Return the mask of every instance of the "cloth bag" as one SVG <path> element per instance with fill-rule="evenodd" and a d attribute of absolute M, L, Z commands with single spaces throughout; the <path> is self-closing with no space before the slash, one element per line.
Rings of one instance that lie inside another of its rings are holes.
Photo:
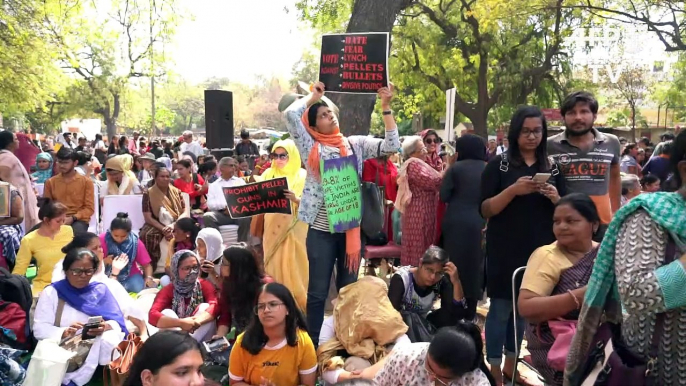
<path fill-rule="evenodd" d="M 66 350 L 59 346 L 58 341 L 46 340 L 39 341 L 33 354 L 26 373 L 26 377 L 23 386 L 61 386 L 62 380 L 67 372 L 68 363 L 77 353 Z"/>
<path fill-rule="evenodd" d="M 103 369 L 103 378 L 105 386 L 121 386 L 127 377 L 135 355 L 143 344 L 140 337 L 130 332 L 126 339 L 120 343 L 112 352 L 112 358 L 110 364 Z M 119 353 L 119 357 L 114 359 L 115 353 Z"/>
<path fill-rule="evenodd" d="M 577 329 L 577 321 L 569 320 L 552 320 L 548 322 L 548 326 L 555 339 L 555 340 L 548 353 L 547 360 L 549 366 L 557 371 L 564 371 L 567 357 L 571 346 L 572 341 Z"/>
<path fill-rule="evenodd" d="M 379 188 L 377 184 L 369 182 L 362 182 L 360 188 L 362 199 L 362 214 L 361 229 L 368 238 L 373 238 L 378 237 L 378 234 L 383 231 L 385 218 L 384 213 L 384 201 Z"/>

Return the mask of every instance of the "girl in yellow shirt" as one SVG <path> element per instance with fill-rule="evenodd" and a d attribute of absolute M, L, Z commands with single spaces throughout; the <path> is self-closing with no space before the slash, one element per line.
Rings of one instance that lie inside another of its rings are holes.
<path fill-rule="evenodd" d="M 52 282 L 52 275 L 55 264 L 65 257 L 61 250 L 66 245 L 73 240 L 73 231 L 71 227 L 65 225 L 67 207 L 59 202 L 51 201 L 41 207 L 38 214 L 41 221 L 39 228 L 27 234 L 21 241 L 13 274 L 25 275 L 32 257 L 36 258 L 37 266 L 37 275 L 33 282 L 32 291 L 36 298 L 44 288 Z"/>
<path fill-rule="evenodd" d="M 307 332 L 305 320 L 291 293 L 284 285 L 277 283 L 270 283 L 263 286 L 260 292 L 255 309 L 257 317 L 244 333 L 238 337 L 231 352 L 229 367 L 230 386 L 256 386 L 260 385 L 277 386 L 314 386 L 316 381 L 317 360 L 314 346 Z"/>

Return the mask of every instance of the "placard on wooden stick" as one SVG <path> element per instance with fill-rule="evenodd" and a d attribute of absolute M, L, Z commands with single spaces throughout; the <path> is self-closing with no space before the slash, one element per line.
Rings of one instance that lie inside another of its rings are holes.
<path fill-rule="evenodd" d="M 388 72 L 389 34 L 384 32 L 372 32 L 368 33 L 357 33 L 322 35 L 322 45 L 319 80 L 324 83 L 327 92 L 376 94 L 379 89 L 388 86 L 389 77 Z"/>

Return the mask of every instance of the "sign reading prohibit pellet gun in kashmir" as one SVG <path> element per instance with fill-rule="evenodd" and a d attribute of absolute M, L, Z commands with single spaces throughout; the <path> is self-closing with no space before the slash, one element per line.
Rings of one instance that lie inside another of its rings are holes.
<path fill-rule="evenodd" d="M 354 33 L 347 34 L 323 35 L 321 55 L 319 80 L 324 83 L 327 92 L 356 93 L 376 93 L 380 88 L 388 86 L 388 57 L 389 33 Z"/>
<path fill-rule="evenodd" d="M 320 161 L 321 167 L 321 175 L 322 185 L 324 192 L 324 199 L 327 211 L 327 216 L 329 223 L 329 229 L 331 233 L 341 233 L 353 228 L 359 227 L 361 222 L 362 214 L 360 183 L 359 176 L 357 172 L 357 162 L 355 154 L 343 158 L 324 160 Z"/>
<path fill-rule="evenodd" d="M 285 196 L 285 190 L 288 190 L 287 178 L 283 177 L 234 187 L 224 187 L 223 192 L 225 196 L 230 217 L 234 219 L 250 217 L 261 214 L 268 213 L 274 213 L 291 214 L 291 207 L 290 202 Z"/>

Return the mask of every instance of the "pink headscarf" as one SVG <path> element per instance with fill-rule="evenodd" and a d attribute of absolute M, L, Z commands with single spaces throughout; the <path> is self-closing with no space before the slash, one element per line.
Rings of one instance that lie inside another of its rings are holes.
<path fill-rule="evenodd" d="M 36 164 L 36 156 L 43 151 L 34 144 L 29 136 L 23 133 L 16 133 L 19 145 L 14 154 L 20 161 L 26 170 L 28 174 L 31 174 L 31 167 Z"/>

